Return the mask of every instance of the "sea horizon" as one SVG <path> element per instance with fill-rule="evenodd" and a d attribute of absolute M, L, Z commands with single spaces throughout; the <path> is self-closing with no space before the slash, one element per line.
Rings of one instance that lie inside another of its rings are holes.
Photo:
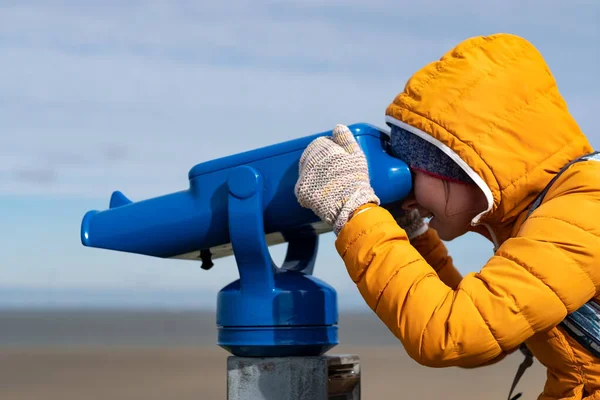
<path fill-rule="evenodd" d="M 0 348 L 68 347 L 72 348 L 91 347 L 217 347 L 217 339 L 216 310 L 181 308 L 161 309 L 143 308 L 129 309 L 81 307 L 59 308 L 0 308 Z M 401 346 L 400 342 L 391 333 L 373 312 L 340 310 L 338 321 L 338 335 L 340 344 L 348 345 Z"/>

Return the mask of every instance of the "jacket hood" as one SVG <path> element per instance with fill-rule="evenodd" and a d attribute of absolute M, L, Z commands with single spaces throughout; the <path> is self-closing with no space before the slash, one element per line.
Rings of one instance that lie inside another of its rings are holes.
<path fill-rule="evenodd" d="M 427 65 L 413 75 L 386 110 L 386 123 L 403 128 L 436 145 L 458 163 L 484 192 L 488 201 L 488 208 L 472 221 L 473 225 L 483 223 L 497 230 L 510 226 L 565 164 L 581 155 L 592 151 L 592 147 L 572 116 L 543 57 L 530 42 L 512 34 L 497 34 L 470 38 L 460 43 L 438 60 Z"/>

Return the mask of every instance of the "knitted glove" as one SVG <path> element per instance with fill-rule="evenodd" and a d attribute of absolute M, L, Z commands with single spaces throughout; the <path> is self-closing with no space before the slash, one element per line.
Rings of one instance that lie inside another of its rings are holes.
<path fill-rule="evenodd" d="M 404 229 L 408 236 L 409 240 L 414 238 L 424 233 L 428 230 L 428 225 L 421 216 L 417 209 L 413 209 L 413 210 L 396 214 L 392 214 L 395 218 L 399 226 Z"/>
<path fill-rule="evenodd" d="M 412 239 L 426 232 L 428 228 L 428 225 L 420 215 L 419 211 L 415 209 L 408 211 L 402 208 L 402 201 L 400 201 L 395 203 L 391 204 L 386 207 L 392 215 L 400 227 L 404 229 L 409 239 Z"/>
<path fill-rule="evenodd" d="M 334 234 L 338 235 L 352 213 L 361 205 L 371 202 L 379 205 L 380 201 L 371 188 L 367 161 L 365 156 L 350 130 L 345 125 L 337 125 L 333 131 L 332 137 L 319 137 L 309 144 L 301 156 L 299 164 L 299 178 L 295 186 L 295 194 L 301 206 L 309 208 L 323 221 L 333 227 Z"/>

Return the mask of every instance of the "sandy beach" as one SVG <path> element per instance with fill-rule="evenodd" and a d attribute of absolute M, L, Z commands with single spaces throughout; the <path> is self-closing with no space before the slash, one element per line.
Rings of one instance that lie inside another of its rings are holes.
<path fill-rule="evenodd" d="M 0 311 L 0 400 L 200 400 L 226 400 L 226 363 L 229 353 L 216 346 L 215 312 L 195 311 L 65 311 Z M 361 358 L 362 380 L 362 399 L 492 399 L 505 400 L 522 355 L 517 352 L 496 365 L 470 370 L 456 368 L 434 369 L 421 366 L 408 357 L 400 343 L 372 313 L 341 313 L 339 327 L 340 344 L 331 350 L 329 354 L 356 354 Z M 535 399 L 542 389 L 545 378 L 545 372 L 536 361 L 519 384 L 519 390 L 525 390 L 523 399 Z"/>
<path fill-rule="evenodd" d="M 46 349 L 10 349 L 0 350 L 0 399 L 5 400 L 131 400 L 135 399 L 154 400 L 174 399 L 183 400 L 226 400 L 226 360 L 228 353 L 215 347 L 177 348 L 110 348 Z M 521 359 L 520 355 L 512 356 L 497 365 L 475 370 L 451 369 L 432 369 L 419 366 L 407 357 L 400 347 L 383 346 L 377 347 L 340 346 L 330 352 L 358 354 L 361 358 L 363 399 L 505 399 L 513 376 Z M 519 388 L 526 391 L 522 399 L 535 399 L 541 389 L 544 379 L 544 371 L 535 363 L 522 380 Z"/>

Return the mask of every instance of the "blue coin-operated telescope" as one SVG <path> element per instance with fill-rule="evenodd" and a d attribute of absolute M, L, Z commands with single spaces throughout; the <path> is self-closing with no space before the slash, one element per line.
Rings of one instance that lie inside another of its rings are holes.
<path fill-rule="evenodd" d="M 298 163 L 304 149 L 318 136 L 332 135 L 332 130 L 198 164 L 189 171 L 189 189 L 133 203 L 119 191 L 113 192 L 108 210 L 87 212 L 82 220 L 81 241 L 85 246 L 165 258 L 200 260 L 204 269 L 210 269 L 215 259 L 234 255 L 239 272 L 239 279 L 224 287 L 218 294 L 217 307 L 218 344 L 235 356 L 252 357 L 320 356 L 338 343 L 337 330 L 338 314 L 336 292 L 332 287 L 312 275 L 318 247 L 318 235 L 331 231 L 310 209 L 301 208 L 293 192 L 298 177 Z M 411 189 L 412 184 L 410 170 L 402 161 L 388 154 L 389 136 L 384 130 L 362 123 L 349 126 L 367 157 L 373 187 L 384 207 L 403 199 Z M 274 265 L 267 247 L 280 243 L 288 243 L 286 257 L 280 268 Z"/>

